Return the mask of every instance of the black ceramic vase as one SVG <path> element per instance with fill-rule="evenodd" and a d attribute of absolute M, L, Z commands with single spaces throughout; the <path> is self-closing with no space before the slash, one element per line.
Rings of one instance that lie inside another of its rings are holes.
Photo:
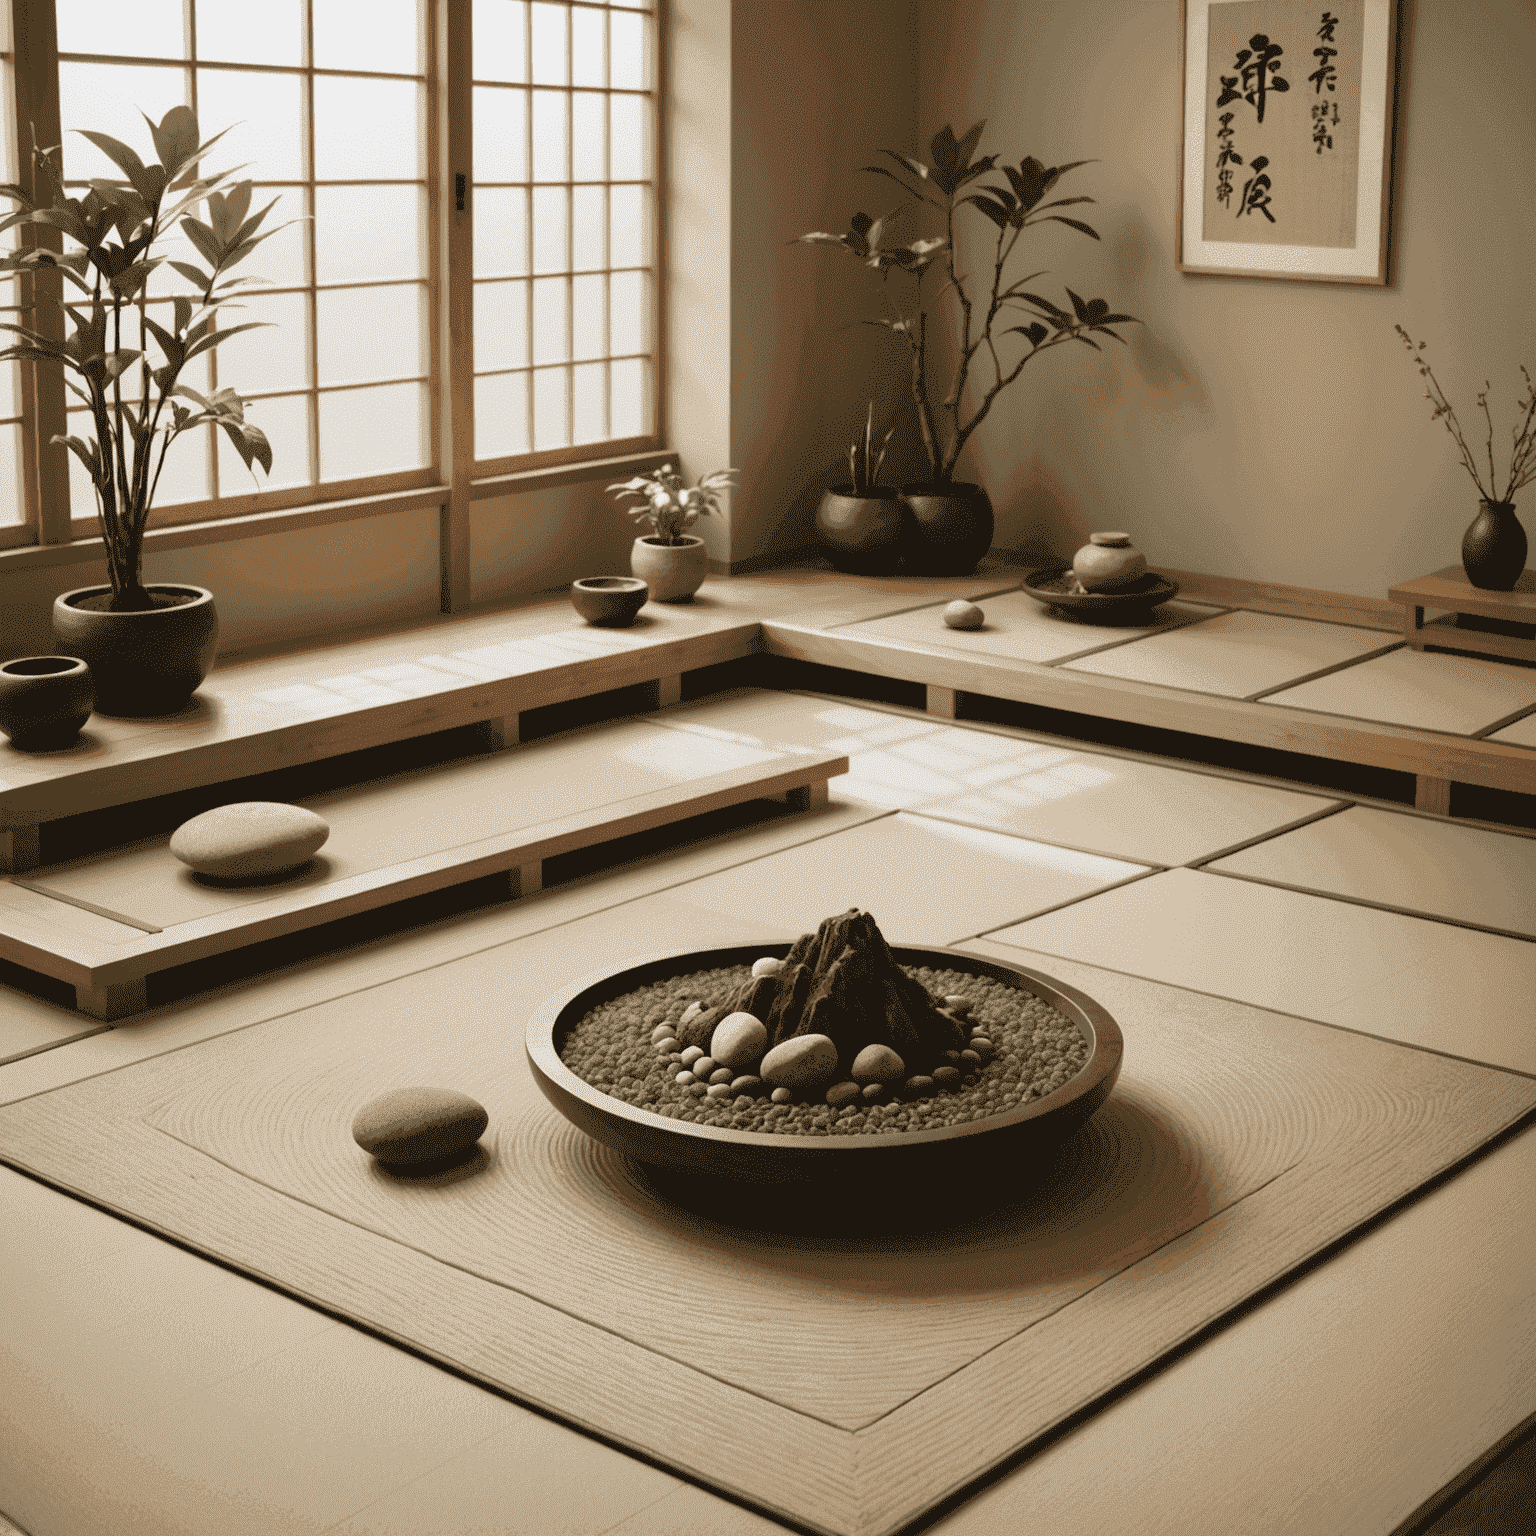
<path fill-rule="evenodd" d="M 1527 537 L 1515 514 L 1513 502 L 1494 503 L 1483 499 L 1478 514 L 1464 534 L 1462 542 L 1462 560 L 1465 573 L 1473 586 L 1487 590 L 1508 591 L 1514 588 L 1524 570 L 1527 551 Z"/>
<path fill-rule="evenodd" d="M 904 526 L 907 514 L 897 490 L 891 487 L 873 487 L 859 495 L 850 483 L 826 489 L 816 512 L 816 531 L 820 549 L 839 571 L 857 574 L 894 574 L 901 558 Z"/>
<path fill-rule="evenodd" d="M 106 715 L 135 717 L 171 714 L 183 708 L 209 672 L 217 651 L 218 621 L 212 594 L 202 587 L 153 582 L 146 587 L 158 606 L 141 612 L 110 612 L 104 607 L 112 588 L 99 586 L 76 589 L 54 599 L 53 626 L 59 650 L 86 659 L 94 675 L 97 712 Z"/>
<path fill-rule="evenodd" d="M 978 485 L 962 482 L 913 484 L 902 488 L 902 498 L 912 514 L 906 527 L 903 547 L 904 565 L 910 573 L 926 575 L 968 575 L 991 546 L 994 529 L 993 509 L 985 490 Z"/>
<path fill-rule="evenodd" d="M 91 668 L 77 657 L 38 656 L 17 659 L 0 666 L 0 731 L 9 737 L 12 747 L 24 751 L 57 751 L 75 744 L 80 729 L 93 712 L 94 694 Z"/>

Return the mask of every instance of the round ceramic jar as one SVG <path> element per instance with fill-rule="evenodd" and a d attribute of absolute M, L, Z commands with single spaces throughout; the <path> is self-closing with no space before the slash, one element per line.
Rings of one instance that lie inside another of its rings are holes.
<path fill-rule="evenodd" d="M 79 658 L 60 656 L 37 656 L 12 660 L 0 667 L 0 730 L 10 738 L 12 747 L 24 751 L 59 750 L 73 745 L 94 708 L 94 687 L 90 666 Z"/>
<path fill-rule="evenodd" d="M 1090 533 L 1090 543 L 1078 550 L 1073 560 L 1072 571 L 1086 591 L 1113 592 L 1123 590 L 1133 585 L 1146 575 L 1148 569 L 1145 557 L 1132 546 L 1129 535 L 1118 530 Z"/>

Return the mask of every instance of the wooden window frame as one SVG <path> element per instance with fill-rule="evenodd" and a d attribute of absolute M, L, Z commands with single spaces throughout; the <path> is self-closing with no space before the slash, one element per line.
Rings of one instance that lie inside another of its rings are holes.
<path fill-rule="evenodd" d="M 651 16 L 657 42 L 652 102 L 654 229 L 650 259 L 652 278 L 651 351 L 655 433 L 474 461 L 472 0 L 427 0 L 425 41 L 429 442 L 433 461 L 421 469 L 227 496 L 157 508 L 144 538 L 147 552 L 438 505 L 442 612 L 461 610 L 470 600 L 469 506 L 474 501 L 633 472 L 663 462 L 665 437 L 665 102 L 667 18 L 664 0 L 620 9 Z M 96 513 L 71 517 L 68 461 L 48 446 L 51 435 L 65 431 L 65 391 L 35 366 L 19 369 L 25 518 L 19 525 L 0 527 L 0 572 L 100 558 Z M 32 191 L 32 171 L 25 152 L 34 122 L 41 142 L 61 143 L 55 0 L 10 0 L 19 184 Z M 251 392 L 250 400 L 304 394 L 314 413 L 324 392 L 310 358 L 313 383 L 299 389 Z M 63 284 L 55 273 L 17 279 L 17 302 L 31 305 L 44 284 Z M 308 224 L 310 282 L 294 290 L 308 295 L 311 337 L 315 337 L 314 223 Z M 24 241 L 62 247 L 60 232 L 34 226 L 17 228 Z M 256 72 L 353 75 L 374 73 L 306 67 L 250 66 Z M 307 135 L 307 181 L 272 185 L 314 196 L 313 139 Z M 453 193 L 460 175 L 469 194 L 460 210 Z M 63 316 L 40 308 L 34 314 L 55 321 L 62 339 Z M 318 422 L 309 444 L 318 457 Z"/>

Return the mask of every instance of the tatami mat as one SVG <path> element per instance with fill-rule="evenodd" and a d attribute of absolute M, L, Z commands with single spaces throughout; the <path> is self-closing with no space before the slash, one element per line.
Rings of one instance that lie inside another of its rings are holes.
<path fill-rule="evenodd" d="M 1218 616 L 1192 629 L 1172 631 L 1067 664 L 1071 669 L 1243 699 L 1372 652 L 1395 642 L 1382 631 L 1244 611 Z"/>
<path fill-rule="evenodd" d="M 1148 623 L 1140 626 L 1109 626 L 1081 621 L 1041 604 L 1022 592 L 1009 592 L 981 600 L 986 622 L 979 631 L 954 631 L 943 624 L 943 603 L 848 626 L 849 633 L 862 637 L 911 641 L 1015 660 L 1043 663 L 1098 650 L 1212 617 L 1222 610 L 1173 600 L 1154 610 Z"/>
<path fill-rule="evenodd" d="M 1536 943 L 1198 871 L 1170 870 L 987 936 L 995 941 L 1053 954 L 1514 1069 L 1536 1074 L 1536 1032 L 1530 1028 L 1531 1000 L 1536 994 Z"/>
<path fill-rule="evenodd" d="M 1536 702 L 1536 668 L 1470 656 L 1403 648 L 1324 677 L 1269 695 L 1264 702 L 1294 706 L 1330 713 L 1458 734 L 1473 734 Z"/>
<path fill-rule="evenodd" d="M 1421 817 L 1355 806 L 1210 863 L 1209 868 L 1536 937 L 1536 839 Z"/>
<path fill-rule="evenodd" d="M 1069 850 L 981 829 L 900 813 L 677 887 L 667 896 L 714 918 L 751 919 L 795 935 L 815 926 L 823 916 L 856 906 L 870 911 L 892 942 L 926 945 L 947 944 L 1047 909 L 1143 873 L 1145 866 Z"/>
<path fill-rule="evenodd" d="M 1532 712 L 1488 735 L 1485 739 L 1500 742 L 1536 748 L 1536 712 Z"/>

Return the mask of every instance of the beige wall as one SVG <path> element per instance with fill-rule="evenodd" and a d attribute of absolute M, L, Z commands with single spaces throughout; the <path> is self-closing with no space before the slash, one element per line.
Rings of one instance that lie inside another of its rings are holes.
<path fill-rule="evenodd" d="M 979 433 L 968 467 L 988 485 L 1000 516 L 996 544 L 1063 559 L 1091 528 L 1125 527 L 1156 564 L 1381 597 L 1391 583 L 1459 561 L 1459 536 L 1477 511 L 1476 493 L 1441 425 L 1431 423 L 1421 384 L 1392 328 L 1395 321 L 1429 344 L 1439 378 L 1469 426 L 1476 390 L 1491 378 L 1499 443 L 1506 443 L 1523 361 L 1536 370 L 1536 313 L 1529 280 L 1536 221 L 1530 169 L 1536 159 L 1536 5 L 1527 0 L 1407 0 L 1397 257 L 1391 286 L 1368 287 L 1184 275 L 1173 269 L 1180 131 L 1180 10 L 1173 0 L 921 0 L 919 115 L 924 144 L 941 124 L 990 120 L 983 147 L 1015 163 L 1030 153 L 1050 164 L 1097 157 L 1068 180 L 1100 204 L 1084 211 L 1103 236 L 1100 246 L 1057 225 L 1040 233 L 1024 271 L 1048 267 L 1047 291 L 1101 295 L 1145 322 L 1126 329 L 1129 349 L 1061 351 L 1028 370 Z M 1536 545 L 1536 494 L 1526 488 L 1520 510 Z"/>

